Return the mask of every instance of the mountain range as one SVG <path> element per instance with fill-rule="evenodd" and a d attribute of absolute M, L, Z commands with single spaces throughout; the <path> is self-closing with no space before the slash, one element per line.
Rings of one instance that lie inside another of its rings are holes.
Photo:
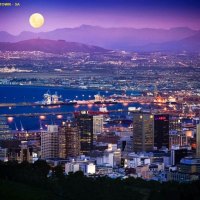
<path fill-rule="evenodd" d="M 38 38 L 52 40 L 65 40 L 68 42 L 73 42 L 82 43 L 95 46 L 99 46 L 106 49 L 118 50 L 135 51 L 153 51 L 157 50 L 168 51 L 168 50 L 181 51 L 185 50 L 188 51 L 200 51 L 200 31 L 190 29 L 186 27 L 182 27 L 167 29 L 161 29 L 145 28 L 141 29 L 131 28 L 105 28 L 97 26 L 84 25 L 74 28 L 69 28 L 57 29 L 52 31 L 35 33 L 31 32 L 23 32 L 15 36 L 3 31 L 0 31 L 0 42 L 17 42 L 25 40 L 34 39 Z"/>
<path fill-rule="evenodd" d="M 162 43 L 151 43 L 147 45 L 134 47 L 135 51 L 152 52 L 158 51 L 177 52 L 183 51 L 194 52 L 200 52 L 200 32 L 199 32 L 194 35 L 180 40 L 171 41 Z"/>
<path fill-rule="evenodd" d="M 73 42 L 67 42 L 63 40 L 59 40 L 39 39 L 29 39 L 31 40 L 26 40 L 13 43 L 7 42 L 0 42 L 0 50 L 3 51 L 39 51 L 49 53 L 53 53 L 60 54 L 68 52 L 78 52 L 95 53 L 93 52 L 104 53 L 110 51 L 100 47 Z"/>

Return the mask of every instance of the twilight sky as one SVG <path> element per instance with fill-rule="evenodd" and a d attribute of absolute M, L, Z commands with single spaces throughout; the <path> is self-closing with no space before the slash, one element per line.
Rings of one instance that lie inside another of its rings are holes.
<path fill-rule="evenodd" d="M 146 28 L 161 28 L 182 27 L 189 27 L 193 29 L 200 29 L 200 0 L 5 0 L 0 0 L 0 3 L 5 2 L 20 3 L 19 7 L 12 6 L 10 7 L 4 7 L 0 6 L 0 31 L 7 31 L 12 34 L 18 34 L 22 31 L 31 31 L 36 32 L 53 30 L 58 28 L 75 27 L 79 26 L 83 24 L 94 25 L 106 27 L 123 27 Z M 41 13 L 45 19 L 45 24 L 42 28 L 35 30 L 29 24 L 29 16 L 36 12 Z"/>

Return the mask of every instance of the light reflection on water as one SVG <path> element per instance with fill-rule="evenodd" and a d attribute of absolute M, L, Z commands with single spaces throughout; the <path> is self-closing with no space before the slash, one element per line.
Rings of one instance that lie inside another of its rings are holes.
<path fill-rule="evenodd" d="M 12 129 L 20 128 L 22 122 L 24 128 L 27 130 L 39 129 L 41 125 L 45 128 L 45 124 L 60 124 L 64 120 L 71 118 L 72 114 L 65 115 L 61 116 L 53 115 L 42 117 L 42 113 L 63 112 L 71 112 L 85 110 L 98 111 L 101 105 L 97 104 L 90 104 L 86 105 L 73 105 L 53 106 L 47 107 L 49 106 L 36 106 L 24 107 L 0 108 L 0 114 L 7 114 L 30 113 L 41 113 L 41 117 L 14 117 L 11 121 L 11 117 L 8 121 L 9 124 Z M 11 103 L 28 102 L 32 102 L 41 101 L 43 98 L 43 94 L 50 90 L 51 94 L 56 92 L 60 95 L 62 95 L 63 100 L 68 99 L 74 100 L 75 99 L 84 100 L 93 99 L 95 94 L 97 94 L 99 91 L 93 90 L 68 89 L 58 88 L 38 87 L 22 86 L 0 86 L 0 103 Z M 107 110 L 114 110 L 123 109 L 127 110 L 129 106 L 135 106 L 139 108 L 140 104 L 132 103 L 134 104 L 111 104 L 107 105 Z M 108 96 L 117 92 L 112 92 L 100 91 L 101 96 L 102 95 Z"/>

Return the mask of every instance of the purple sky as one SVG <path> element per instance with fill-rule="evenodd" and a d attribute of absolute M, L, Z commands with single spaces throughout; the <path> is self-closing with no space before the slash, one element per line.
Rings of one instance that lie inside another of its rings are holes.
<path fill-rule="evenodd" d="M 106 27 L 123 27 L 146 28 L 165 28 L 167 29 L 173 27 L 189 27 L 193 29 L 200 29 L 200 2 L 197 0 L 170 0 L 166 1 L 162 0 L 106 0 L 101 0 L 94 2 L 96 0 L 72 0 L 34 0 L 19 0 L 13 2 L 20 2 L 22 6 L 18 7 L 13 6 L 11 7 L 0 7 L 0 31 L 7 31 L 12 34 L 18 34 L 23 31 L 47 31 L 59 28 L 72 27 L 76 27 L 84 24 L 101 26 Z M 45 24 L 42 28 L 35 30 L 29 24 L 29 16 L 37 11 L 45 16 Z"/>

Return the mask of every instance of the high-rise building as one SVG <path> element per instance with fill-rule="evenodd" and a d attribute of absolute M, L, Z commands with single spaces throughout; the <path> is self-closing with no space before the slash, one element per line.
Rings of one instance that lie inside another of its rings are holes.
<path fill-rule="evenodd" d="M 48 125 L 47 130 L 45 133 L 44 130 L 41 134 L 41 155 L 42 159 L 53 158 L 57 158 L 59 156 L 58 153 L 58 126 L 56 125 Z"/>
<path fill-rule="evenodd" d="M 119 149 L 121 149 L 122 152 L 131 152 L 133 151 L 132 146 L 133 148 L 133 136 L 125 136 L 127 137 L 122 137 L 118 140 L 117 144 Z"/>
<path fill-rule="evenodd" d="M 10 129 L 7 123 L 7 119 L 4 117 L 0 117 L 0 140 L 12 139 L 13 137 Z"/>
<path fill-rule="evenodd" d="M 28 142 L 21 142 L 19 156 L 17 158 L 18 162 L 21 162 L 19 163 L 26 161 L 30 163 L 34 162 L 33 161 L 33 148 L 29 147 L 27 143 Z"/>
<path fill-rule="evenodd" d="M 200 158 L 200 124 L 197 124 L 196 129 L 196 156 Z"/>
<path fill-rule="evenodd" d="M 101 134 L 103 131 L 103 115 L 95 115 L 97 116 L 93 116 L 93 133 L 94 135 Z"/>
<path fill-rule="evenodd" d="M 97 136 L 101 134 L 102 132 L 103 134 L 103 115 L 97 115 L 93 116 L 93 145 L 95 145 L 97 141 Z"/>
<path fill-rule="evenodd" d="M 63 122 L 62 126 L 59 127 L 58 135 L 59 147 L 59 156 L 60 158 L 75 157 L 79 155 L 80 155 L 80 136 L 78 128 L 73 124 L 75 123 L 67 122 Z"/>
<path fill-rule="evenodd" d="M 179 164 L 181 159 L 188 156 L 188 149 L 186 148 L 173 147 L 171 150 L 171 163 L 172 165 L 176 165 Z"/>
<path fill-rule="evenodd" d="M 169 119 L 169 149 L 171 149 L 174 145 L 177 146 L 183 146 L 185 143 L 186 137 L 184 133 L 183 135 L 182 128 L 182 123 L 181 119 L 177 116 L 170 116 Z"/>
<path fill-rule="evenodd" d="M 169 131 L 171 132 L 172 131 L 176 131 L 177 132 L 182 131 L 182 123 L 181 119 L 177 116 L 170 116 L 169 121 Z"/>
<path fill-rule="evenodd" d="M 153 150 L 154 136 L 154 117 L 152 114 L 148 113 L 134 113 L 133 116 L 133 150 L 136 152 L 151 151 Z"/>
<path fill-rule="evenodd" d="M 165 147 L 169 148 L 169 115 L 163 114 L 159 114 L 161 115 L 154 115 L 154 147 L 156 147 L 158 149 Z"/>
<path fill-rule="evenodd" d="M 91 115 L 86 111 L 82 111 L 77 115 L 75 117 L 77 126 L 79 130 L 80 134 L 80 143 L 81 147 L 80 149 L 82 154 L 86 154 L 87 155 L 93 148 L 93 116 Z"/>
<path fill-rule="evenodd" d="M 169 149 L 173 149 L 171 148 L 175 147 L 179 146 L 177 147 L 187 146 L 188 144 L 188 139 L 185 132 L 170 132 L 169 135 Z"/>

